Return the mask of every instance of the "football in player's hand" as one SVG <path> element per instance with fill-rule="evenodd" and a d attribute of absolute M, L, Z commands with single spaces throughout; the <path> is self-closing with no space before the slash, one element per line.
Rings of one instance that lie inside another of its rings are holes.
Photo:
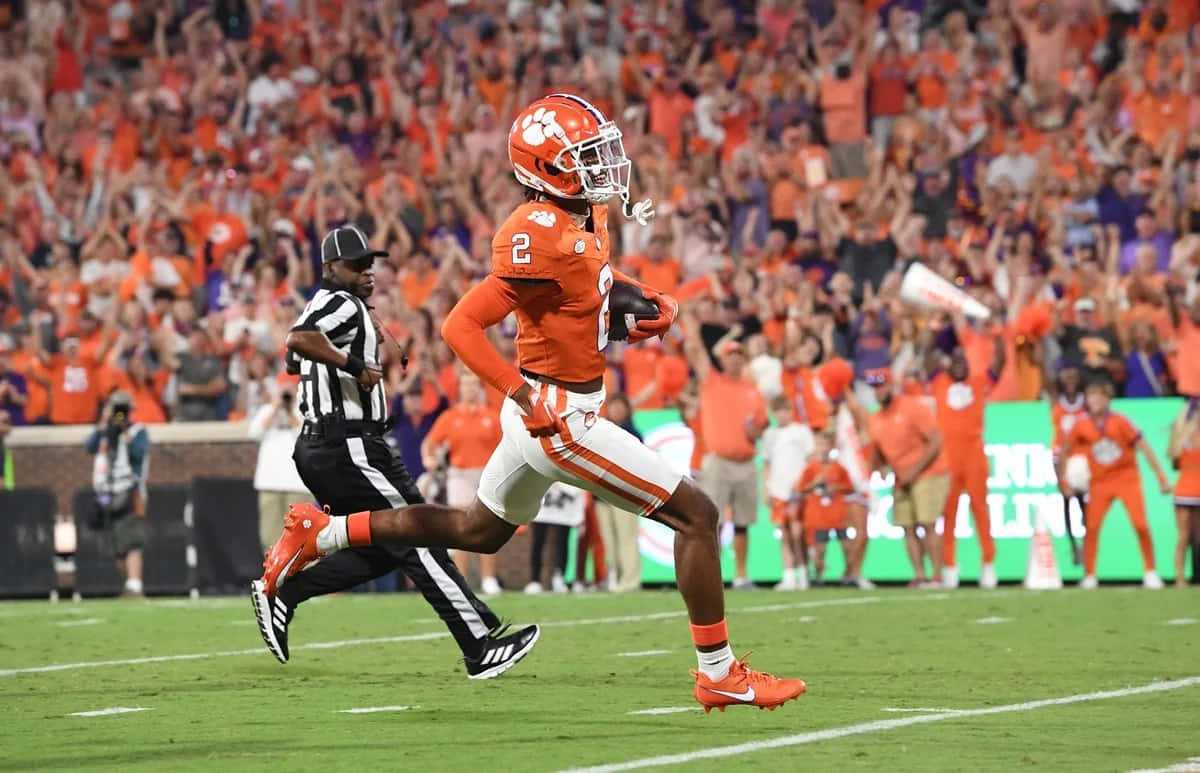
<path fill-rule="evenodd" d="M 658 318 L 659 312 L 657 304 L 645 298 L 640 288 L 632 283 L 617 280 L 612 285 L 609 296 L 609 324 L 608 337 L 610 341 L 623 341 L 629 336 L 630 330 L 636 326 L 638 320 L 652 320 Z"/>

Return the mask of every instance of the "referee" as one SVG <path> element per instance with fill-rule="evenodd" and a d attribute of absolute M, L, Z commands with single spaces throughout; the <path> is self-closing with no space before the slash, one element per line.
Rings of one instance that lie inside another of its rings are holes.
<path fill-rule="evenodd" d="M 411 475 L 385 441 L 388 423 L 387 403 L 378 356 L 379 332 L 364 301 L 374 292 L 373 260 L 388 253 L 371 248 L 365 235 L 353 225 L 332 229 L 321 242 L 322 284 L 287 337 L 289 368 L 300 367 L 299 406 L 305 422 L 292 455 L 301 478 L 316 500 L 336 516 L 424 502 Z M 536 624 L 508 634 L 495 613 L 474 595 L 445 549 L 367 547 L 340 551 L 290 579 L 273 598 L 265 595 L 260 580 L 252 584 L 251 595 L 260 630 L 269 650 L 284 664 L 288 659 L 288 627 L 297 605 L 315 596 L 347 590 L 398 568 L 412 581 L 444 621 L 463 653 L 470 679 L 485 679 L 501 674 L 525 656 L 541 634 Z"/>

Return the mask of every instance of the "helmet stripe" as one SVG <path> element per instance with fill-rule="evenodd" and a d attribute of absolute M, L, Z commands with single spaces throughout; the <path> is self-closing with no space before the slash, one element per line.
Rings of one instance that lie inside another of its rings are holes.
<path fill-rule="evenodd" d="M 575 102 L 590 112 L 598 124 L 604 124 L 606 119 L 602 112 L 590 103 L 582 98 L 572 94 L 566 93 L 557 93 L 549 95 L 549 97 L 557 97 L 567 99 Z"/>

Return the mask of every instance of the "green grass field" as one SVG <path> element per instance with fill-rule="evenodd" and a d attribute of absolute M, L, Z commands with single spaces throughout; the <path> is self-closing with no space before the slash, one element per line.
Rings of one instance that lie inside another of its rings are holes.
<path fill-rule="evenodd" d="M 499 597 L 493 606 L 506 617 L 545 624 L 542 640 L 526 660 L 497 680 L 469 682 L 452 642 L 418 596 L 345 595 L 302 606 L 292 627 L 292 663 L 282 667 L 262 648 L 247 599 L 0 604 L 0 770 L 98 770 L 547 771 L 631 763 L 626 769 L 722 770 L 1125 771 L 1181 765 L 1200 754 L 1200 622 L 1200 593 L 1193 589 L 1152 592 L 1123 587 L 1093 592 L 876 591 L 738 592 L 728 597 L 735 650 L 754 650 L 754 666 L 807 679 L 809 694 L 775 712 L 735 708 L 723 714 L 690 710 L 653 715 L 629 712 L 693 706 L 688 669 L 695 665 L 680 601 L 673 592 Z M 689 755 L 743 743 L 719 757 L 684 757 L 673 764 L 636 762 L 665 755 Z M 68 715 L 114 707 L 150 710 L 94 717 Z M 407 705 L 408 710 L 350 714 L 345 709 Z M 1064 698 L 1072 701 L 1044 706 L 1030 702 Z"/>

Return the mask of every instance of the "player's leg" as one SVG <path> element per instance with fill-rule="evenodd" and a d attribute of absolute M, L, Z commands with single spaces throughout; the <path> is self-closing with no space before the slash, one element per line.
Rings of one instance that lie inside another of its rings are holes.
<path fill-rule="evenodd" d="M 1100 530 L 1108 511 L 1118 492 L 1104 486 L 1093 484 L 1086 503 L 1085 516 L 1084 559 L 1084 578 L 1080 586 L 1093 588 L 1097 586 L 1096 570 Z"/>
<path fill-rule="evenodd" d="M 686 605 L 699 664 L 693 696 L 708 710 L 738 704 L 772 708 L 799 696 L 805 689 L 803 682 L 776 678 L 754 670 L 734 658 L 728 639 L 717 532 L 719 514 L 715 503 L 692 481 L 674 473 L 663 459 L 621 428 L 590 413 L 568 412 L 565 398 L 551 392 L 547 399 L 554 400 L 567 420 L 568 432 L 554 440 L 541 440 L 542 455 L 526 457 L 549 475 L 586 489 L 617 506 L 659 521 L 675 531 L 674 556 L 677 584 Z"/>
<path fill-rule="evenodd" d="M 956 559 L 956 536 L 955 532 L 961 496 L 965 492 L 967 475 L 964 467 L 956 463 L 951 472 L 948 493 L 942 512 L 944 523 L 942 537 L 943 585 L 948 588 L 958 588 L 958 569 Z"/>
<path fill-rule="evenodd" d="M 1185 587 L 1187 583 L 1186 566 L 1187 554 L 1190 550 L 1192 538 L 1191 525 L 1194 507 L 1183 504 L 1176 504 L 1175 511 L 1177 530 L 1177 539 L 1174 556 L 1175 582 L 1176 587 Z"/>
<path fill-rule="evenodd" d="M 1153 541 L 1148 522 L 1143 492 L 1139 481 L 1132 481 L 1121 487 L 1119 497 L 1125 508 L 1136 533 L 1144 567 L 1144 585 L 1148 587 L 1161 588 L 1162 583 L 1156 572 L 1156 564 L 1153 549 Z"/>

